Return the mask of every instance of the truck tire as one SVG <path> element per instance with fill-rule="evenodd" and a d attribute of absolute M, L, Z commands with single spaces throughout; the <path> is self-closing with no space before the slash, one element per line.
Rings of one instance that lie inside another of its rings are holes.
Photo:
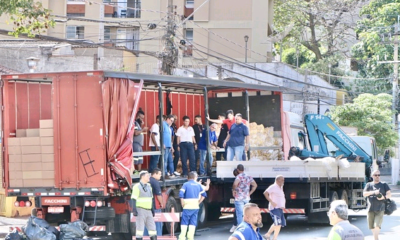
<path fill-rule="evenodd" d="M 99 207 L 98 209 L 97 207 L 96 220 L 109 220 L 115 218 L 115 212 L 114 208 L 110 207 Z M 94 219 L 95 215 L 95 211 L 94 213 L 95 208 L 86 208 L 86 209 L 91 212 L 85 212 L 84 217 L 86 219 Z"/>
<path fill-rule="evenodd" d="M 174 211 L 177 212 L 181 212 L 181 208 L 180 204 L 173 196 L 169 196 L 169 197 L 167 200 L 167 202 L 165 208 L 165 212 L 171 212 L 171 209 L 174 208 Z M 164 225 L 166 230 L 169 233 L 167 234 L 171 234 L 171 227 L 172 223 L 166 222 L 162 225 Z M 175 222 L 174 225 L 174 232 L 177 232 L 178 229 L 180 224 L 179 222 Z"/>
<path fill-rule="evenodd" d="M 337 192 L 335 191 L 331 191 L 330 196 L 330 202 L 332 202 L 336 200 L 339 200 L 339 196 Z"/>
<path fill-rule="evenodd" d="M 340 199 L 345 201 L 348 206 L 349 204 L 349 199 L 348 195 L 347 190 L 343 189 L 344 190 L 339 190 L 339 193 Z"/>
<path fill-rule="evenodd" d="M 132 240 L 132 235 L 129 233 L 112 233 L 112 240 Z"/>
<path fill-rule="evenodd" d="M 197 223 L 197 228 L 203 228 L 207 222 L 208 213 L 207 209 L 209 204 L 203 201 L 200 205 L 199 208 Z"/>

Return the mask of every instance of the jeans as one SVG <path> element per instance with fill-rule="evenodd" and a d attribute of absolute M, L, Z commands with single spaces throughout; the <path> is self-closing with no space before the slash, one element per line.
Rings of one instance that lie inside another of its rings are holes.
<path fill-rule="evenodd" d="M 241 224 L 239 223 L 242 223 L 243 219 L 243 211 L 244 205 L 248 203 L 250 201 L 248 200 L 244 200 L 240 201 L 235 201 L 235 209 L 237 220 L 237 226 Z"/>
<path fill-rule="evenodd" d="M 234 156 L 236 156 L 236 161 L 242 161 L 242 159 L 244 151 L 244 146 L 240 146 L 232 147 L 228 146 L 227 149 L 227 160 L 229 161 L 233 161 Z"/>
<path fill-rule="evenodd" d="M 206 172 L 204 166 L 204 165 L 206 158 L 207 154 L 207 150 L 200 150 L 200 168 L 199 170 L 200 174 L 205 174 Z M 211 173 L 211 168 L 213 161 L 213 157 L 211 153 L 209 155 L 209 160 L 207 168 L 207 173 Z"/>
<path fill-rule="evenodd" d="M 180 152 L 178 150 L 178 145 L 176 144 L 173 145 L 174 152 L 173 163 L 175 172 L 177 170 L 177 166 L 179 161 L 180 156 Z"/>
<path fill-rule="evenodd" d="M 151 174 L 154 169 L 158 167 L 158 166 L 160 155 L 154 155 L 150 156 L 149 173 Z M 154 148 L 152 145 L 151 150 L 152 151 L 157 151 L 155 146 Z"/>
<path fill-rule="evenodd" d="M 169 175 L 172 175 L 174 172 L 173 165 L 173 161 L 172 156 L 171 147 L 167 147 L 165 148 L 164 161 L 164 165 L 165 175 L 168 175 L 168 169 L 169 171 Z"/>
<path fill-rule="evenodd" d="M 162 232 L 163 222 L 155 222 L 157 234 L 157 236 L 162 236 Z M 143 236 L 149 236 L 147 228 L 145 228 Z M 162 212 L 161 209 L 155 209 L 154 212 L 156 213 L 160 213 Z"/>
<path fill-rule="evenodd" d="M 195 160 L 194 146 L 193 143 L 189 142 L 181 142 L 179 146 L 180 148 L 180 152 L 182 164 L 183 175 L 188 175 L 188 171 L 187 160 L 189 157 L 189 163 L 190 171 L 196 171 Z"/>
<path fill-rule="evenodd" d="M 196 169 L 194 171 L 198 170 L 197 169 L 197 163 L 200 162 L 201 162 L 201 158 L 200 151 L 198 148 L 196 151 L 195 149 L 195 163 Z"/>

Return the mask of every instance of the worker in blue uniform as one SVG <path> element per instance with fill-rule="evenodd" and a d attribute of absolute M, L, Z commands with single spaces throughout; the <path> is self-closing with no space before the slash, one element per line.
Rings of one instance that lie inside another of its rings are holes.
<path fill-rule="evenodd" d="M 196 172 L 189 172 L 188 175 L 188 182 L 184 183 L 181 189 L 180 188 L 179 196 L 181 200 L 181 204 L 183 208 L 181 220 L 181 233 L 178 240 L 193 240 L 194 238 L 196 228 L 197 224 L 197 219 L 199 210 L 199 206 L 204 199 L 207 195 L 205 190 L 201 184 L 197 180 L 198 176 Z"/>

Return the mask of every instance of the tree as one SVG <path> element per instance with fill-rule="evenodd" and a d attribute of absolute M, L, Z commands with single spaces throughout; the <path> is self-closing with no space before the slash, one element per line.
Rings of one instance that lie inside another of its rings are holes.
<path fill-rule="evenodd" d="M 352 30 L 355 24 L 354 20 L 360 5 L 366 0 L 275 0 L 274 17 L 274 30 L 281 34 L 282 41 L 284 49 L 303 46 L 315 55 L 315 63 L 325 58 L 337 55 L 344 55 L 349 56 L 350 47 L 348 43 L 355 40 L 354 34 L 352 35 Z"/>
<path fill-rule="evenodd" d="M 363 136 L 371 136 L 375 138 L 380 154 L 383 154 L 384 150 L 391 147 L 394 147 L 398 138 L 398 133 L 393 128 L 392 120 L 393 112 L 391 109 L 392 103 L 392 96 L 388 94 L 382 93 L 377 95 L 369 94 L 362 94 L 355 98 L 353 102 L 333 108 L 330 114 L 333 121 L 339 125 L 344 126 L 358 127 L 358 135 Z"/>
<path fill-rule="evenodd" d="M 13 31 L 8 34 L 18 37 L 19 34 L 26 34 L 31 37 L 35 34 L 40 34 L 45 32 L 49 27 L 53 27 L 55 24 L 50 15 L 50 10 L 44 8 L 40 1 L 32 0 L 0 0 L 0 15 L 6 14 L 10 14 L 10 20 L 14 25 Z"/>
<path fill-rule="evenodd" d="M 382 80 L 378 82 L 381 86 L 381 90 L 385 92 L 390 91 L 391 87 L 391 83 L 393 76 L 393 64 L 379 64 L 378 60 L 393 60 L 393 45 L 389 42 L 393 41 L 393 36 L 395 32 L 395 26 L 399 24 L 398 20 L 398 16 L 400 12 L 400 0 L 371 0 L 369 4 L 364 6 L 360 12 L 361 19 L 357 22 L 356 32 L 360 41 L 352 47 L 352 57 L 357 60 L 359 70 L 358 72 L 361 77 L 389 78 L 385 81 Z M 364 86 L 369 92 L 373 92 L 376 88 L 376 84 L 372 82 Z"/>

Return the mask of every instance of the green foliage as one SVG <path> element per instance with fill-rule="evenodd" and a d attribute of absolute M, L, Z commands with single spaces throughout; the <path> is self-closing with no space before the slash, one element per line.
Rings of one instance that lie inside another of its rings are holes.
<path fill-rule="evenodd" d="M 349 37 L 354 39 L 354 36 L 350 36 L 348 30 L 352 28 L 353 23 L 349 22 L 355 14 L 357 7 L 362 0 L 275 0 L 274 5 L 274 30 L 278 39 L 281 38 L 284 50 L 291 48 L 298 48 L 301 46 L 305 47 L 309 52 L 314 54 L 315 63 L 323 59 L 337 55 L 341 55 L 348 50 L 347 42 Z"/>
<path fill-rule="evenodd" d="M 304 47 L 299 51 L 298 51 L 294 48 L 288 48 L 284 50 L 283 49 L 282 57 L 282 61 L 291 65 L 296 66 L 297 66 L 297 57 L 298 59 L 299 68 L 300 67 L 304 64 L 316 61 L 315 60 L 315 57 L 306 49 Z"/>
<path fill-rule="evenodd" d="M 333 121 L 339 125 L 344 126 L 358 127 L 358 135 L 363 136 L 373 136 L 376 140 L 380 155 L 383 154 L 384 150 L 395 146 L 396 142 L 398 139 L 398 133 L 393 128 L 392 120 L 393 112 L 391 109 L 392 103 L 392 96 L 388 94 L 383 93 L 376 95 L 366 93 L 360 95 L 354 99 L 353 103 L 349 103 L 344 105 L 333 108 L 330 114 Z"/>
<path fill-rule="evenodd" d="M 33 0 L 0 0 L 0 15 L 6 14 L 10 14 L 10 22 L 14 23 L 13 31 L 8 34 L 18 37 L 19 34 L 26 34 L 30 37 L 32 37 L 36 34 L 44 33 L 49 27 L 54 27 L 55 23 L 53 19 L 51 19 L 50 14 L 50 10 L 44 8 L 40 2 Z"/>
<path fill-rule="evenodd" d="M 390 77 L 393 72 L 393 64 L 381 64 L 377 61 L 388 60 L 393 60 L 393 45 L 389 43 L 394 40 L 393 36 L 395 32 L 395 27 L 398 23 L 398 16 L 400 13 L 400 0 L 371 0 L 369 4 L 363 7 L 360 13 L 363 18 L 358 21 L 356 31 L 360 41 L 352 47 L 352 56 L 358 61 L 359 69 L 359 74 L 363 77 L 374 77 L 379 78 Z"/>

